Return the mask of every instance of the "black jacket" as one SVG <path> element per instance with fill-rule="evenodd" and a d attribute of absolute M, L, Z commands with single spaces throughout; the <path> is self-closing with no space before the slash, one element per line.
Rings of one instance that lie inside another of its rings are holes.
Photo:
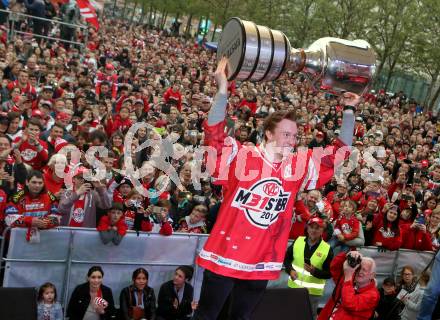
<path fill-rule="evenodd" d="M 67 309 L 66 316 L 71 320 L 82 320 L 85 314 L 91 299 L 89 283 L 88 282 L 77 286 L 74 290 L 69 301 Z M 108 302 L 108 306 L 105 310 L 105 313 L 101 316 L 101 320 L 116 319 L 115 314 L 115 309 L 112 291 L 110 288 L 103 285 L 101 285 L 102 294 L 102 298 Z"/>
<path fill-rule="evenodd" d="M 384 291 L 381 287 L 379 290 L 380 295 L 380 299 L 378 304 L 376 310 L 378 317 L 374 318 L 380 320 L 401 320 L 400 314 L 403 306 L 399 299 L 396 298 L 396 295 L 384 295 Z"/>
<path fill-rule="evenodd" d="M 135 290 L 133 286 L 125 287 L 121 292 L 120 297 L 120 320 L 130 320 L 128 313 L 130 307 L 136 305 Z M 156 300 L 154 291 L 151 287 L 147 287 L 143 289 L 143 302 L 145 314 L 146 319 L 150 320 L 154 320 L 156 317 Z M 132 304 L 130 304 L 130 292 L 131 294 L 131 300 Z"/>
<path fill-rule="evenodd" d="M 191 304 L 193 300 L 193 288 L 190 284 L 186 283 L 184 288 L 184 292 L 182 300 L 177 309 L 173 308 L 173 303 L 177 296 L 174 290 L 174 285 L 172 279 L 171 281 L 166 282 L 161 286 L 158 297 L 158 304 L 157 315 L 167 320 L 185 320 L 189 319 L 192 312 Z"/>

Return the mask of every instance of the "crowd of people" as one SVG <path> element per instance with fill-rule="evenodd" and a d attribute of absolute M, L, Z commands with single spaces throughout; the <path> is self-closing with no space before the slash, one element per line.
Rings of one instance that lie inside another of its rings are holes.
<path fill-rule="evenodd" d="M 167 35 L 164 31 L 129 25 L 122 21 L 102 19 L 99 33 L 91 27 L 83 48 L 61 42 L 17 35 L 9 39 L 5 24 L 0 29 L 0 75 L 2 81 L 0 123 L 0 227 L 26 227 L 28 241 L 38 241 L 40 230 L 61 226 L 96 228 L 105 244 L 119 244 L 128 230 L 156 232 L 168 237 L 174 232 L 209 233 L 215 223 L 222 196 L 222 189 L 208 178 L 201 179 L 201 189 L 196 186 L 192 173 L 197 164 L 195 150 L 205 143 L 203 125 L 217 89 L 212 75 L 217 65 L 214 53 L 192 39 Z M 440 197 L 440 169 L 437 118 L 403 93 L 390 94 L 381 90 L 364 94 L 355 112 L 356 119 L 351 164 L 357 164 L 353 170 L 335 176 L 331 183 L 320 189 L 301 193 L 296 203 L 290 236 L 293 241 L 308 235 L 309 222 L 318 220 L 323 229 L 322 239 L 328 242 L 332 251 L 346 251 L 358 246 L 373 245 L 385 250 L 407 249 L 430 251 L 439 249 Z M 343 107 L 338 96 L 315 90 L 303 76 L 286 72 L 278 81 L 267 83 L 229 82 L 226 133 L 244 145 L 259 145 L 264 137 L 263 122 L 273 111 L 292 110 L 296 113 L 298 129 L 297 147 L 315 148 L 332 144 L 340 132 Z M 167 169 L 159 168 L 156 156 L 161 153 L 161 140 L 169 137 L 177 138 L 167 160 Z M 128 129 L 137 122 L 147 123 L 150 127 L 137 130 L 130 146 L 124 143 Z M 106 168 L 101 180 L 90 181 L 83 178 L 88 174 L 95 174 L 97 159 Z M 107 147 L 105 156 L 92 155 L 93 161 L 88 161 L 85 156 L 91 147 Z M 128 163 L 139 169 L 139 180 L 126 173 Z M 375 174 L 370 159 L 375 159 L 384 171 L 379 176 Z M 139 190 L 138 185 L 151 192 L 161 190 L 155 197 L 147 197 Z M 389 278 L 383 285 L 383 295 L 387 296 L 393 283 Z M 178 185 L 167 175 L 172 168 L 178 173 Z M 145 141 L 157 141 L 149 147 L 136 151 Z M 141 274 L 148 279 L 148 272 L 136 270 L 133 281 Z M 74 39 L 85 41 L 85 35 L 78 30 Z M 49 285 L 42 289 L 41 300 L 45 291 L 55 290 Z M 62 32 L 45 25 L 53 35 Z M 19 28 L 32 30 L 23 20 Z M 75 159 L 74 150 L 79 150 L 79 159 Z"/>

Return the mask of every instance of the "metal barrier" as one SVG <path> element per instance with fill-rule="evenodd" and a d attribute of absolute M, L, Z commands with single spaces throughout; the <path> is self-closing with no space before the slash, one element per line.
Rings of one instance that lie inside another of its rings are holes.
<path fill-rule="evenodd" d="M 111 245 L 104 245 L 101 241 L 98 233 L 95 229 L 73 228 L 67 228 L 63 227 L 40 232 L 40 243 L 28 243 L 25 239 L 26 229 L 16 228 L 11 231 L 10 242 L 7 257 L 3 259 L 6 264 L 4 283 L 4 287 L 37 287 L 47 281 L 54 283 L 59 291 L 60 302 L 66 303 L 73 289 L 79 284 L 85 282 L 87 270 L 93 265 L 101 265 L 105 272 L 104 283 L 112 288 L 117 305 L 120 291 L 131 283 L 131 275 L 133 270 L 141 266 L 145 267 L 149 273 L 149 286 L 153 287 L 157 294 L 161 284 L 171 279 L 175 268 L 180 265 L 193 265 L 195 270 L 192 282 L 195 289 L 195 299 L 198 300 L 204 270 L 194 264 L 195 257 L 199 252 L 207 239 L 206 235 L 176 233 L 168 237 L 150 233 L 140 233 L 138 237 L 135 232 L 128 232 L 119 246 Z M 365 255 L 375 259 L 377 266 L 378 284 L 387 276 L 396 276 L 403 265 L 410 264 L 419 272 L 426 266 L 433 256 L 433 252 L 421 252 L 406 250 L 379 252 L 377 247 L 364 247 L 359 250 Z M 279 279 L 269 283 L 269 288 L 287 287 L 287 275 L 283 272 Z M 322 303 L 326 301 L 331 293 L 334 285 L 332 281 L 328 281 Z M 3 257 L 3 247 L 0 253 Z"/>
<path fill-rule="evenodd" d="M 62 42 L 76 45 L 82 48 L 82 50 L 86 46 L 88 38 L 88 26 L 79 24 L 78 25 L 65 22 L 55 19 L 48 19 L 34 16 L 13 11 L 0 9 L 0 12 L 7 13 L 8 15 L 7 24 L 8 36 L 8 40 L 11 40 L 17 34 L 32 36 L 33 37 Z M 38 20 L 48 22 L 54 25 L 61 25 L 72 28 L 77 29 L 77 28 L 82 29 L 85 37 L 84 43 L 80 42 L 68 40 L 65 40 L 61 38 L 56 38 L 39 34 L 37 34 L 16 30 L 14 21 L 10 21 L 10 15 L 12 14 L 19 17 L 35 20 Z"/>

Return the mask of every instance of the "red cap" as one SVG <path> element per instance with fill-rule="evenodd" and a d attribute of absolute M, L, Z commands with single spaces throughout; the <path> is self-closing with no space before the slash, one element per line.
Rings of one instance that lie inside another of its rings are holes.
<path fill-rule="evenodd" d="M 32 117 L 39 117 L 43 118 L 43 113 L 38 109 L 34 109 L 32 112 Z"/>
<path fill-rule="evenodd" d="M 68 142 L 65 140 L 61 138 L 57 138 L 55 141 L 54 148 L 56 153 L 58 153 L 64 146 L 68 145 Z"/>
<path fill-rule="evenodd" d="M 110 70 L 114 70 L 114 68 L 113 64 L 109 63 L 107 63 L 105 67 L 105 69 Z"/>
<path fill-rule="evenodd" d="M 20 102 L 21 98 L 19 95 L 17 96 L 12 99 L 14 103 L 16 103 Z"/>
<path fill-rule="evenodd" d="M 324 227 L 324 222 L 321 218 L 317 217 L 315 217 L 313 218 L 308 221 L 308 225 L 316 224 L 320 227 Z"/>
<path fill-rule="evenodd" d="M 421 161 L 421 164 L 422 168 L 427 168 L 429 165 L 429 161 L 425 159 Z"/>
<path fill-rule="evenodd" d="M 167 123 L 167 121 L 163 120 L 158 120 L 155 125 L 156 128 L 161 128 L 166 127 Z"/>
<path fill-rule="evenodd" d="M 67 120 L 65 121 L 69 120 L 70 116 L 67 113 L 61 112 L 57 114 L 56 119 L 57 120 Z"/>
<path fill-rule="evenodd" d="M 319 130 L 316 134 L 316 137 L 320 137 L 323 138 L 324 137 L 324 133 L 320 131 Z"/>

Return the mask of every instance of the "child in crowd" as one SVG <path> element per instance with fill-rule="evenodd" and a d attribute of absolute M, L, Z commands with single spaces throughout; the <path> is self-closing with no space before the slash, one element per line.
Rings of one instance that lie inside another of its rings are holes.
<path fill-rule="evenodd" d="M 332 239 L 330 241 L 330 245 L 334 248 L 340 245 L 342 250 L 348 249 L 347 242 L 356 238 L 359 234 L 360 223 L 355 214 L 357 207 L 356 203 L 351 200 L 345 200 L 341 202 L 340 208 L 340 215 L 336 221 Z"/>
<path fill-rule="evenodd" d="M 37 306 L 37 320 L 64 320 L 63 313 L 61 304 L 57 300 L 57 294 L 56 287 L 52 283 L 46 282 L 48 283 L 43 284 L 39 289 L 37 301 L 38 305 Z"/>
<path fill-rule="evenodd" d="M 378 305 L 375 310 L 374 319 L 400 320 L 400 314 L 402 307 L 399 300 L 396 296 L 397 295 L 396 288 L 396 284 L 393 278 L 389 277 L 385 278 L 382 284 L 382 288 L 379 289 L 380 299 Z"/>
<path fill-rule="evenodd" d="M 127 227 L 123 213 L 123 204 L 116 202 L 114 202 L 111 209 L 108 212 L 106 216 L 101 217 L 97 230 L 100 231 L 100 236 L 103 243 L 107 244 L 112 241 L 116 246 L 121 242 L 127 231 Z"/>
<path fill-rule="evenodd" d="M 179 222 L 178 232 L 193 233 L 199 233 L 206 234 L 207 232 L 206 223 L 205 223 L 208 212 L 208 208 L 204 205 L 200 204 L 195 206 L 192 210 L 191 214 L 181 219 Z"/>
<path fill-rule="evenodd" d="M 127 196 L 127 198 L 124 202 L 124 214 L 125 222 L 129 230 L 142 231 L 151 231 L 152 225 L 144 207 L 144 198 L 136 189 L 132 189 Z"/>
<path fill-rule="evenodd" d="M 167 236 L 171 235 L 174 232 L 172 227 L 173 221 L 169 216 L 169 212 L 171 205 L 170 201 L 163 199 L 159 199 L 155 205 L 150 205 L 145 211 L 149 218 L 150 225 L 146 224 L 145 223 L 145 227 L 149 230 L 144 230 L 147 231 L 157 232 L 162 235 Z"/>

